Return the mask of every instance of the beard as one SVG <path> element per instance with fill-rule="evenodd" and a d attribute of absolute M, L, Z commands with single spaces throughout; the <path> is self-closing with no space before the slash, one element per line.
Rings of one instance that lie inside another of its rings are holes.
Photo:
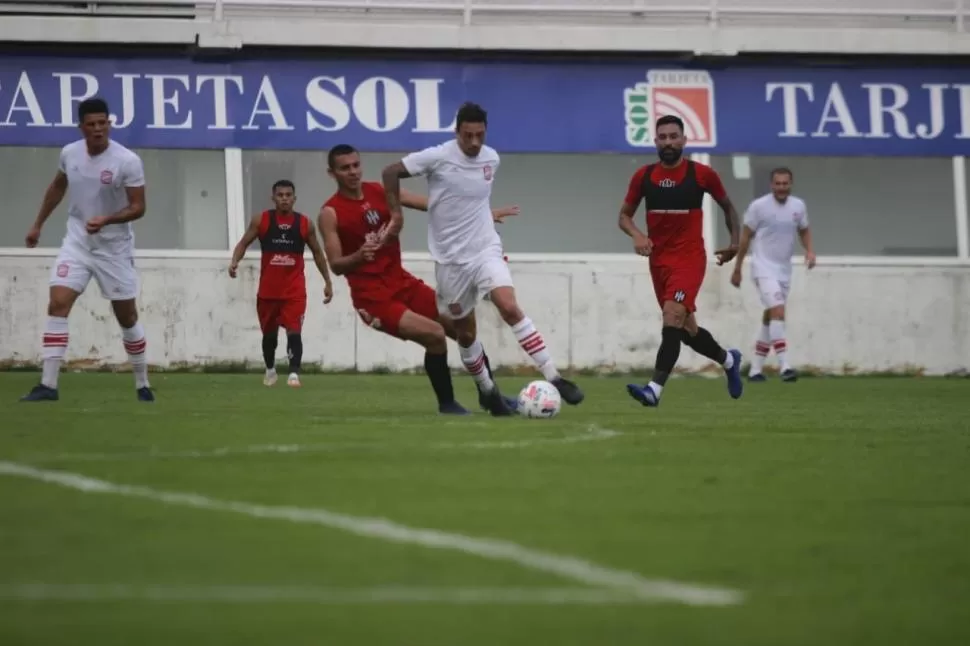
<path fill-rule="evenodd" d="M 677 162 L 681 158 L 683 151 L 669 146 L 659 149 L 658 155 L 662 162 L 670 164 Z"/>

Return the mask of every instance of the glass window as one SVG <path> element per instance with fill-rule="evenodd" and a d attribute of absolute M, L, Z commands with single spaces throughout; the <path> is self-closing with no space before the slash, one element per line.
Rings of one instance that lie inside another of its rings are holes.
<path fill-rule="evenodd" d="M 145 167 L 148 205 L 145 217 L 135 222 L 136 249 L 156 249 L 224 250 L 228 248 L 226 213 L 227 208 L 224 154 L 221 150 L 136 149 Z M 0 247 L 22 247 L 27 230 L 35 217 L 46 189 L 57 171 L 60 147 L 1 147 L 0 164 L 5 171 L 0 175 L 0 190 L 7 201 L 5 205 L 6 217 L 0 218 Z M 40 246 L 56 248 L 60 246 L 65 230 L 68 198 L 64 199 L 43 229 Z"/>
<path fill-rule="evenodd" d="M 751 200 L 769 191 L 770 170 L 779 166 L 788 166 L 794 173 L 794 194 L 805 200 L 812 228 L 815 250 L 818 255 L 921 256 L 955 256 L 957 252 L 952 163 L 951 158 L 781 157 L 737 155 L 733 156 L 712 156 L 712 164 L 719 173 L 741 217 Z M 715 207 L 717 245 L 728 242 L 728 234 L 719 208 Z"/>
<path fill-rule="evenodd" d="M 493 192 L 493 207 L 516 204 L 521 207 L 521 215 L 506 220 L 498 229 L 508 252 L 589 253 L 631 253 L 630 240 L 617 226 L 618 211 L 630 179 L 638 167 L 656 160 L 655 155 L 504 154 Z M 271 206 L 271 186 L 278 179 L 289 178 L 297 185 L 297 209 L 314 218 L 320 207 L 335 190 L 335 183 L 326 175 L 326 152 L 243 151 L 246 211 L 249 215 Z M 422 212 L 405 211 L 405 226 L 401 237 L 403 250 L 427 252 L 427 219 Z M 365 179 L 378 182 L 384 166 L 401 159 L 405 152 L 362 153 Z M 404 179 L 403 186 L 417 193 L 427 194 L 427 184 L 422 178 Z"/>

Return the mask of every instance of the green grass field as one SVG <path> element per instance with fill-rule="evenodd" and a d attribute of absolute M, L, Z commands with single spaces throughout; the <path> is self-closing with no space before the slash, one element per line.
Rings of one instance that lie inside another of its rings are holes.
<path fill-rule="evenodd" d="M 614 645 L 950 645 L 970 643 L 970 380 L 831 378 L 749 385 L 742 400 L 729 400 L 721 380 L 672 380 L 660 409 L 644 409 L 626 397 L 623 378 L 584 378 L 587 401 L 551 420 L 437 417 L 425 377 L 309 375 L 300 390 L 262 387 L 260 375 L 153 375 L 157 403 L 137 403 L 129 374 L 65 374 L 58 403 L 23 404 L 16 401 L 38 378 L 32 373 L 0 373 L 0 645 L 317 645 L 354 646 Z M 464 405 L 475 405 L 470 378 L 455 377 Z M 506 376 L 499 381 L 510 394 L 526 381 Z"/>

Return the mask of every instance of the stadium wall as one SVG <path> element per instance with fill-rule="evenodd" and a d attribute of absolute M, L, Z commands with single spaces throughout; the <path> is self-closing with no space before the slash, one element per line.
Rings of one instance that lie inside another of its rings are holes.
<path fill-rule="evenodd" d="M 918 372 L 936 376 L 970 368 L 970 272 L 964 267 L 843 266 L 828 263 L 809 272 L 799 267 L 794 278 L 788 329 L 792 360 L 803 369 L 835 374 L 859 372 Z M 659 344 L 660 316 L 642 260 L 604 256 L 598 260 L 511 262 L 522 304 L 542 330 L 558 364 L 605 372 L 649 369 Z M 149 341 L 148 354 L 151 365 L 167 369 L 208 364 L 260 363 L 259 332 L 255 317 L 256 259 L 246 260 L 238 280 L 228 278 L 225 258 L 140 258 L 142 282 L 141 310 Z M 328 370 L 412 370 L 422 366 L 422 352 L 415 344 L 403 344 L 363 325 L 353 310 L 344 280 L 337 279 L 335 299 L 327 306 L 322 305 L 322 281 L 315 271 L 308 271 L 310 300 L 305 327 L 305 360 Z M 39 362 L 39 337 L 46 309 L 46 287 L 53 256 L 0 257 L 0 360 L 9 365 Z M 738 290 L 729 285 L 729 271 L 712 265 L 698 303 L 701 320 L 725 343 L 736 344 L 750 357 L 761 306 L 750 282 Z M 126 361 L 117 325 L 113 321 L 110 307 L 93 284 L 72 313 L 68 369 L 118 365 Z M 479 307 L 481 336 L 495 363 L 508 366 L 528 365 L 528 360 L 489 303 Z M 678 366 L 690 372 L 712 370 L 710 362 L 686 350 Z M 425 280 L 432 280 L 432 264 L 426 260 L 407 260 L 407 267 Z M 452 345 L 451 364 L 461 367 Z"/>

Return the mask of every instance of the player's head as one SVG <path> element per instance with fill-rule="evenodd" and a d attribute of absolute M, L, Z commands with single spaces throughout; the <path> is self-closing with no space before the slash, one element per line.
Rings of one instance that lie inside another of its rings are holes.
<path fill-rule="evenodd" d="M 100 98 L 94 97 L 82 101 L 78 107 L 78 119 L 79 127 L 88 145 L 103 145 L 107 142 L 110 130 L 110 113 L 107 102 Z"/>
<path fill-rule="evenodd" d="M 295 186 L 292 181 L 285 179 L 281 179 L 274 183 L 272 189 L 272 199 L 276 207 L 276 210 L 284 213 L 288 213 L 292 211 L 296 200 L 295 190 Z"/>
<path fill-rule="evenodd" d="M 340 144 L 331 148 L 328 154 L 328 174 L 335 180 L 339 187 L 345 190 L 355 191 L 360 187 L 362 176 L 362 168 L 359 153 L 353 146 L 346 144 Z"/>
<path fill-rule="evenodd" d="M 480 105 L 470 102 L 466 102 L 459 108 L 456 118 L 456 136 L 458 144 L 463 153 L 470 157 L 476 157 L 484 145 L 487 127 L 487 113 Z"/>
<path fill-rule="evenodd" d="M 789 168 L 783 167 L 772 169 L 770 177 L 771 185 L 771 190 L 776 200 L 783 202 L 787 199 L 791 192 L 793 180 L 793 173 Z"/>
<path fill-rule="evenodd" d="M 684 123 L 680 118 L 674 115 L 666 115 L 657 120 L 655 127 L 655 135 L 654 139 L 660 160 L 667 164 L 676 163 L 682 155 L 686 142 L 684 131 Z"/>

